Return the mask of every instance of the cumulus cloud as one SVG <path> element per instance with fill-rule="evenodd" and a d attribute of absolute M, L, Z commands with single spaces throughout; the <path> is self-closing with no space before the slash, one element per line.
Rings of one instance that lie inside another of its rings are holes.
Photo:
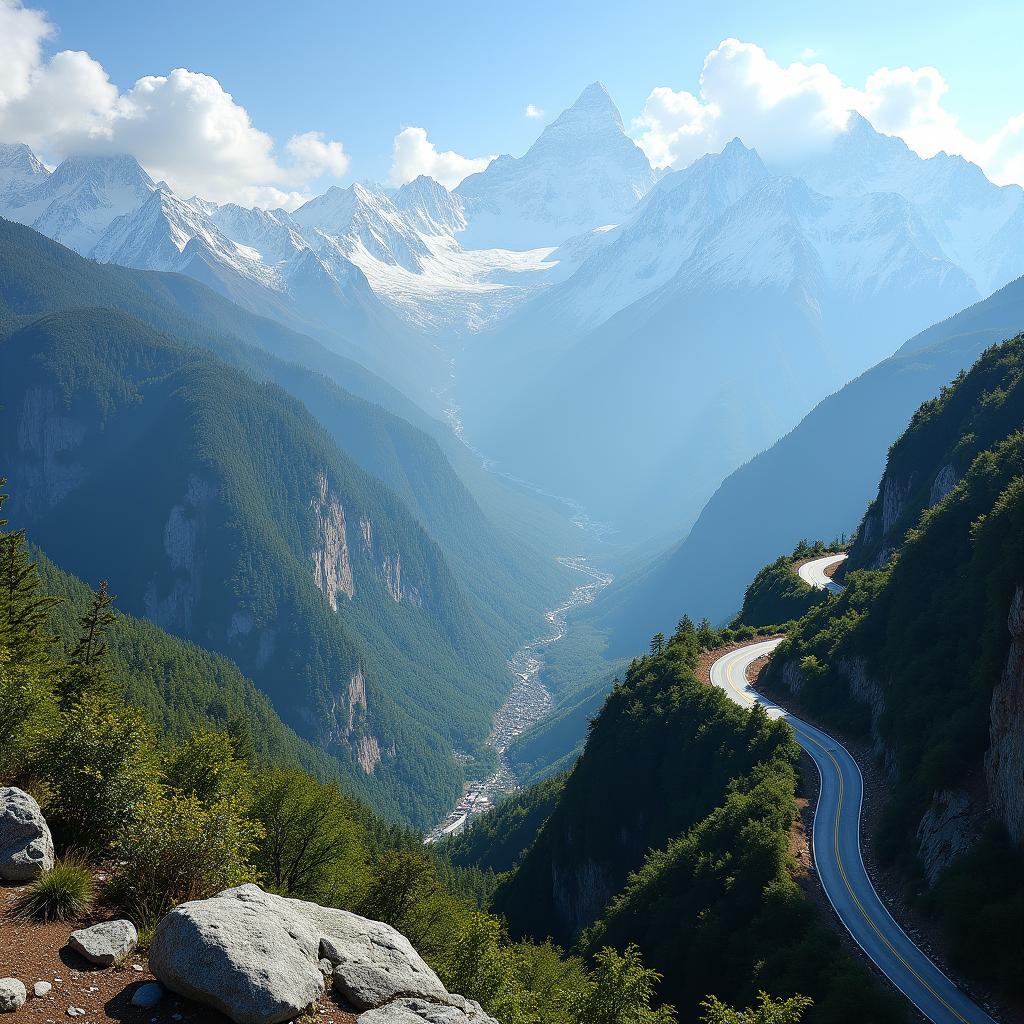
<path fill-rule="evenodd" d="M 0 140 L 26 142 L 48 159 L 58 159 L 71 152 L 131 152 L 156 178 L 165 180 L 181 195 L 199 194 L 214 201 L 292 207 L 306 198 L 302 190 L 321 175 L 341 176 L 349 163 L 340 143 L 326 139 L 321 132 L 309 132 L 291 137 L 285 148 L 290 161 L 284 164 L 276 157 L 273 137 L 255 127 L 245 109 L 211 76 L 179 68 L 164 76 L 143 76 L 124 94 L 112 83 L 101 64 L 82 51 L 61 51 L 45 59 L 42 46 L 55 30 L 43 14 L 15 0 L 0 0 Z"/>
<path fill-rule="evenodd" d="M 438 151 L 435 145 L 429 141 L 426 130 L 420 127 L 411 126 L 403 129 L 394 139 L 392 164 L 389 177 L 391 185 L 399 186 L 413 180 L 420 175 L 430 176 L 449 189 L 453 189 L 468 175 L 483 170 L 495 157 L 489 156 L 470 158 L 453 151 Z"/>
<path fill-rule="evenodd" d="M 785 66 L 773 61 L 759 45 L 728 38 L 706 56 L 696 93 L 663 87 L 652 89 L 634 126 L 638 142 L 656 167 L 687 165 L 699 156 L 720 149 L 735 136 L 759 150 L 766 159 L 780 163 L 796 160 L 822 149 L 846 127 L 850 110 L 860 112 L 882 133 L 901 136 L 911 148 L 926 158 L 940 151 L 960 154 L 977 163 L 997 182 L 1024 181 L 1024 114 L 1010 119 L 1002 129 L 986 139 L 975 139 L 964 132 L 957 117 L 942 104 L 949 86 L 937 68 L 881 68 L 870 74 L 861 88 L 845 83 L 822 62 L 809 63 L 814 51 L 804 51 L 805 59 Z"/>
<path fill-rule="evenodd" d="M 544 111 L 530 102 L 526 107 L 524 113 L 527 118 L 534 119 L 541 119 L 544 115 Z"/>

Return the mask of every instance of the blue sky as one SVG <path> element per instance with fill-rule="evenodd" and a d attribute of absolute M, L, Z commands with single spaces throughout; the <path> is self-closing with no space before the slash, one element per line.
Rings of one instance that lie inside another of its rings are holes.
<path fill-rule="evenodd" d="M 760 45 L 775 62 L 821 61 L 849 86 L 862 89 L 866 77 L 881 66 L 937 67 L 949 87 L 942 104 L 974 138 L 986 137 L 1024 109 L 1024 96 L 1017 88 L 1020 38 L 1024 38 L 1024 4 L 884 3 L 871 0 L 856 5 L 809 3 L 583 3 L 579 2 L 358 4 L 308 0 L 285 5 L 224 0 L 183 0 L 159 4 L 125 0 L 26 0 L 46 13 L 56 32 L 42 43 L 46 56 L 61 50 L 86 50 L 123 93 L 144 75 L 165 75 L 176 66 L 210 74 L 248 113 L 254 125 L 282 144 L 293 135 L 314 130 L 341 143 L 350 160 L 345 179 L 384 179 L 390 171 L 392 140 L 403 126 L 421 126 L 436 146 L 470 156 L 524 151 L 543 125 L 595 78 L 604 81 L 629 125 L 656 86 L 696 92 L 704 57 L 728 36 Z M 541 122 L 523 116 L 529 102 L 546 112 Z"/>

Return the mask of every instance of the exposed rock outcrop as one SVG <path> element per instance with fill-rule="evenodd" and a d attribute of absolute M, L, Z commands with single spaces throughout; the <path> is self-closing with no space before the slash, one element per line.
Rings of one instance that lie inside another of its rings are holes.
<path fill-rule="evenodd" d="M 476 1003 L 465 1000 L 464 1006 L 442 1005 L 418 999 L 401 999 L 379 1008 L 364 1013 L 359 1016 L 357 1024 L 499 1024 L 495 1019 L 487 1015 Z"/>
<path fill-rule="evenodd" d="M 189 478 L 183 500 L 171 507 L 164 529 L 163 546 L 167 561 L 169 583 L 163 579 L 150 580 L 144 596 L 145 616 L 168 631 L 188 634 L 192 627 L 193 612 L 199 600 L 202 586 L 203 543 L 208 521 L 208 508 L 218 493 L 215 485 L 193 474 Z"/>
<path fill-rule="evenodd" d="M 1008 617 L 1008 626 L 1011 638 L 1010 647 L 1002 675 L 993 692 L 990 707 L 990 744 L 985 763 L 987 783 L 994 812 L 1006 827 L 1014 844 L 1024 843 L 1024 586 L 1018 585 L 1014 592 Z"/>
<path fill-rule="evenodd" d="M 614 894 L 609 883 L 606 869 L 596 862 L 588 861 L 565 873 L 555 862 L 551 864 L 552 892 L 556 912 L 565 931 L 575 934 L 598 918 Z"/>
<path fill-rule="evenodd" d="M 267 893 L 252 884 L 225 891 L 210 899 L 182 904 L 160 920 L 150 951 L 150 967 L 165 987 L 221 1011 L 239 1024 L 279 1024 L 300 1015 L 324 994 L 327 967 L 336 993 L 358 1011 L 373 1011 L 379 1015 L 365 1018 L 370 1023 L 495 1024 L 476 1004 L 450 993 L 405 937 L 389 926 L 344 911 Z"/>
<path fill-rule="evenodd" d="M 68 944 L 70 948 L 92 963 L 104 967 L 122 963 L 136 947 L 138 943 L 138 934 L 134 925 L 128 920 L 114 920 L 71 932 Z"/>
<path fill-rule="evenodd" d="M 27 514 L 37 515 L 51 508 L 85 480 L 85 469 L 70 455 L 84 442 L 85 428 L 81 421 L 71 416 L 55 391 L 33 386 L 25 391 L 18 420 L 17 443 L 19 452 L 29 457 L 19 469 L 19 494 Z"/>
<path fill-rule="evenodd" d="M 33 879 L 52 869 L 54 862 L 54 852 L 51 834 L 38 803 L 27 793 L 15 787 L 0 787 L 0 878 L 12 881 L 25 881 Z"/>
<path fill-rule="evenodd" d="M 351 600 L 355 594 L 354 580 L 347 539 L 345 511 L 335 495 L 331 492 L 326 475 L 322 473 L 318 476 L 318 493 L 311 503 L 314 520 L 315 541 L 312 553 L 314 583 L 327 599 L 332 610 L 337 610 L 339 594 L 343 594 Z"/>
<path fill-rule="evenodd" d="M 936 793 L 918 828 L 917 834 L 919 853 L 929 885 L 933 885 L 942 871 L 970 848 L 978 837 L 980 824 L 983 818 L 983 810 L 977 806 L 966 791 L 958 789 Z"/>
<path fill-rule="evenodd" d="M 933 507 L 952 491 L 958 481 L 956 468 L 949 463 L 942 466 L 937 473 L 933 482 L 929 498 L 929 507 Z"/>

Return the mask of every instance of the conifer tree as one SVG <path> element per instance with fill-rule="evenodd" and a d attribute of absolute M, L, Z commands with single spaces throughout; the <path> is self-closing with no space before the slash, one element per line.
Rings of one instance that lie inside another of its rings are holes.
<path fill-rule="evenodd" d="M 38 566 L 28 555 L 25 530 L 6 531 L 7 520 L 0 517 L 0 648 L 5 648 L 10 662 L 46 672 L 53 667 L 53 648 L 55 640 L 48 627 L 51 610 L 60 600 L 43 594 Z M 0 492 L 0 510 L 9 496 Z M 0 477 L 0 489 L 6 485 L 6 479 Z"/>
<path fill-rule="evenodd" d="M 79 620 L 81 630 L 76 645 L 69 656 L 65 676 L 61 688 L 61 702 L 66 706 L 88 694 L 111 695 L 114 688 L 112 671 L 107 657 L 108 651 L 106 636 L 117 618 L 112 609 L 113 599 L 109 594 L 108 583 L 104 580 L 94 593 L 88 610 Z"/>

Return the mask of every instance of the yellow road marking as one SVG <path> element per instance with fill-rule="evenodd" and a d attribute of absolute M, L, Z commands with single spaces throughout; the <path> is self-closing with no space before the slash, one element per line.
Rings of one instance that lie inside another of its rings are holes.
<path fill-rule="evenodd" d="M 863 918 L 896 959 L 917 979 L 919 983 L 955 1017 L 964 1024 L 969 1024 L 966 1018 L 950 1005 L 914 967 L 906 961 L 869 915 L 849 882 L 842 859 L 839 841 L 839 825 L 844 796 L 844 784 L 841 766 L 832 752 L 814 737 L 790 722 L 797 736 L 812 744 L 828 756 L 836 768 L 839 788 L 834 829 L 834 851 L 839 872 L 848 893 Z M 738 696 L 746 699 L 752 704 L 759 703 L 749 690 L 737 687 L 733 677 L 733 668 L 741 652 L 737 652 L 725 663 L 726 677 L 729 688 Z"/>

